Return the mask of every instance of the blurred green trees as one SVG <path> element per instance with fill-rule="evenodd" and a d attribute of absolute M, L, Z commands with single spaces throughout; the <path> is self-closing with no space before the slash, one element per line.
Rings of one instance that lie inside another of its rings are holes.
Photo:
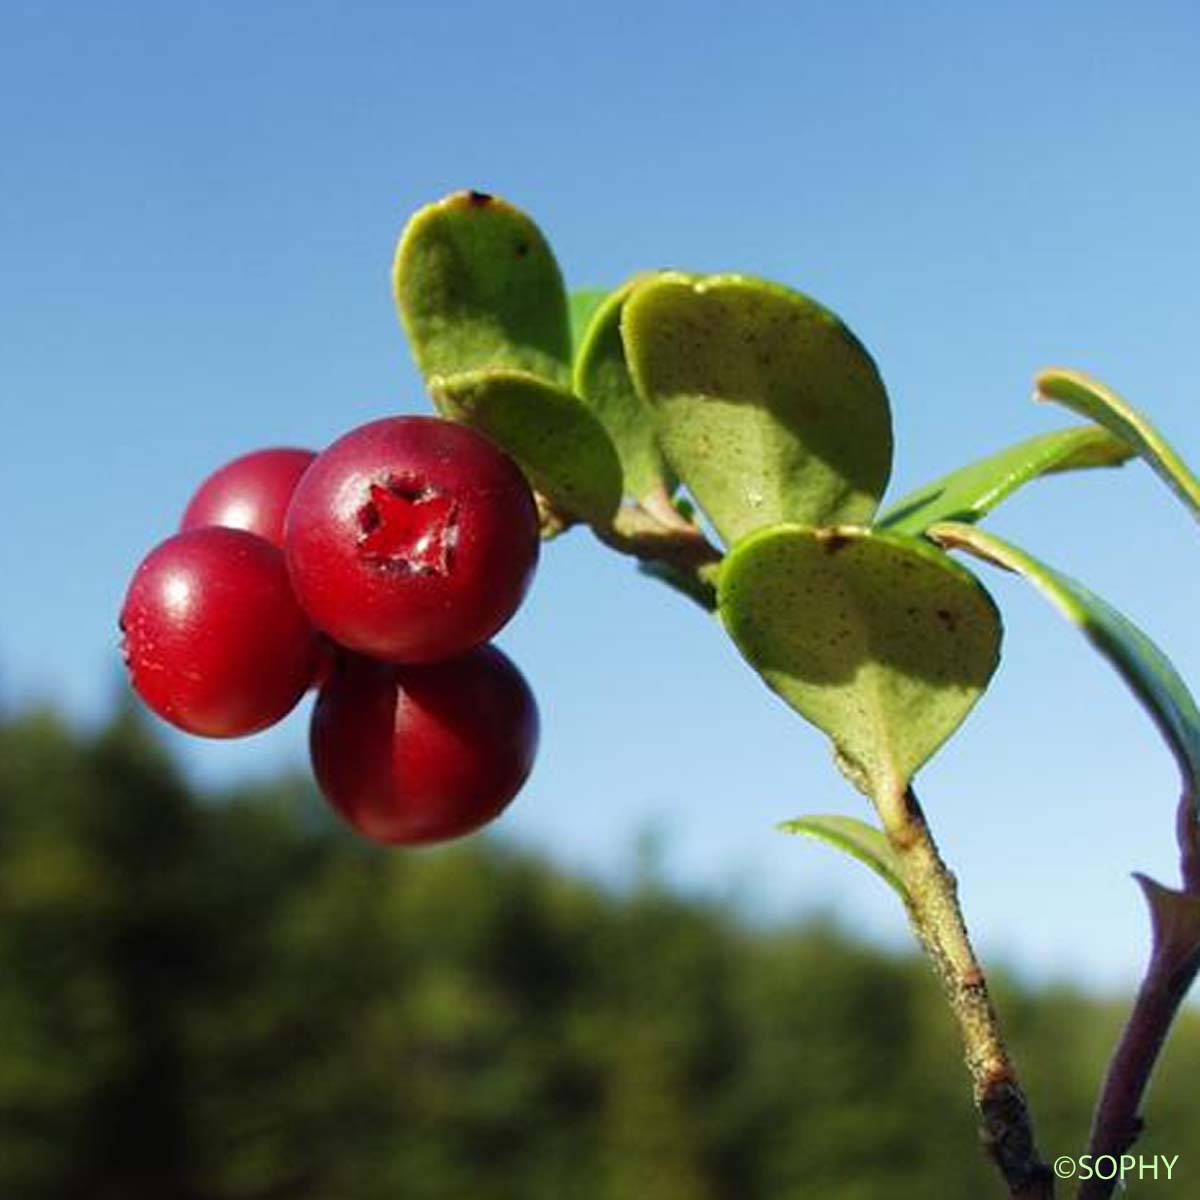
<path fill-rule="evenodd" d="M 33 1200 L 768 1200 L 991 1196 L 998 1186 L 971 1150 L 974 1124 L 955 1042 L 924 966 L 862 946 L 823 924 L 765 931 L 648 881 L 618 896 L 487 839 L 436 852 L 381 853 L 334 827 L 302 781 L 218 799 L 192 796 L 137 719 L 123 714 L 97 738 L 82 738 L 48 715 L 26 715 L 0 725 L 0 1196 Z M 1081 1152 L 1097 1079 L 1122 1009 L 1061 990 L 1032 993 L 1004 983 L 1000 998 L 1051 1156 Z M 1200 1197 L 1200 1164 L 1188 1155 L 1200 1125 L 1200 1021 L 1190 1012 L 1177 1031 L 1153 1095 L 1146 1152 L 1182 1155 L 1165 1194 Z"/>

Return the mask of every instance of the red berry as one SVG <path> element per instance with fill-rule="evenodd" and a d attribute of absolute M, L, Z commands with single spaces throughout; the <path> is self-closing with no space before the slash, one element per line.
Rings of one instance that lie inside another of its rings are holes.
<path fill-rule="evenodd" d="M 538 716 L 534 697 L 519 670 L 499 650 L 487 645 L 456 659 L 430 665 L 402 666 L 346 655 L 321 693 L 312 718 L 310 745 L 315 774 L 324 794 L 345 819 L 367 837 L 386 844 L 421 844 L 445 840 L 473 832 L 499 814 L 518 792 L 532 768 L 538 737 Z"/>
<path fill-rule="evenodd" d="M 513 461 L 484 437 L 461 425 L 426 417 L 398 417 L 376 421 L 349 432 L 318 456 L 297 487 L 287 516 L 286 553 L 297 597 L 316 625 L 341 645 L 373 657 L 404 663 L 431 662 L 458 655 L 492 637 L 512 616 L 526 592 L 539 552 L 537 509 L 528 484 Z"/>
<path fill-rule="evenodd" d="M 284 542 L 284 524 L 287 508 L 298 481 L 316 456 L 312 451 L 292 448 L 274 448 L 253 452 L 229 462 L 207 478 L 189 502 L 181 524 L 181 531 L 213 525 L 246 530 L 266 539 L 282 550 Z"/>
<path fill-rule="evenodd" d="M 313 678 L 319 659 L 317 635 L 293 596 L 282 552 L 264 539 L 243 531 L 213 526 L 177 534 L 156 547 L 139 567 L 129 588 L 121 616 L 125 658 L 133 686 L 149 707 L 169 722 L 189 732 L 212 737 L 231 737 L 255 732 L 277 722 L 295 706 Z"/>
<path fill-rule="evenodd" d="M 335 644 L 322 635 L 318 634 L 317 664 L 309 687 L 319 690 L 331 676 L 336 668 L 339 652 Z"/>

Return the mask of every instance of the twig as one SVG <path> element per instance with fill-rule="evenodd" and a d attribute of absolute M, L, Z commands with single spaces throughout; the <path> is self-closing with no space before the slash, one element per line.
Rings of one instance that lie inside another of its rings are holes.
<path fill-rule="evenodd" d="M 1004 1042 L 983 972 L 973 950 L 958 901 L 957 882 L 940 855 L 917 798 L 910 788 L 893 806 L 880 805 L 885 830 L 902 866 L 912 924 L 939 978 L 960 1031 L 984 1145 L 1015 1200 L 1051 1200 L 1054 1194 L 1054 1176 L 1038 1156 L 1028 1107 Z"/>
<path fill-rule="evenodd" d="M 656 513 L 639 504 L 622 506 L 610 527 L 592 526 L 596 536 L 608 546 L 637 560 L 710 611 L 715 607 L 714 576 L 722 557 L 721 552 L 707 540 L 702 530 L 671 508 L 673 519 L 667 520 L 665 511 Z"/>
<path fill-rule="evenodd" d="M 1180 802 L 1177 823 L 1183 890 L 1176 893 L 1143 876 L 1136 876 L 1150 906 L 1153 925 L 1153 943 L 1149 963 L 1126 1026 L 1110 1064 L 1094 1117 L 1088 1148 L 1094 1160 L 1104 1156 L 1119 1158 L 1135 1144 L 1145 1125 L 1139 1110 L 1147 1087 L 1177 1013 L 1200 969 L 1200 833 L 1193 796 L 1186 791 Z M 1115 1179 L 1102 1179 L 1097 1174 L 1080 1184 L 1078 1200 L 1107 1200 L 1115 1189 Z"/>

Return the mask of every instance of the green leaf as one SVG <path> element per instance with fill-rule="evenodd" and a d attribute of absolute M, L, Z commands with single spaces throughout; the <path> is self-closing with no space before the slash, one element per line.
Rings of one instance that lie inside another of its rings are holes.
<path fill-rule="evenodd" d="M 788 520 L 815 525 L 868 522 L 873 516 L 890 472 L 892 437 L 887 396 L 873 361 L 847 327 L 833 314 L 809 298 L 778 285 L 739 276 L 690 277 L 669 272 L 639 284 L 626 302 L 622 320 L 627 357 L 637 388 L 658 413 L 658 439 L 667 460 L 728 544 L 756 529 Z"/>
<path fill-rule="evenodd" d="M 621 316 L 626 301 L 638 281 L 633 280 L 608 296 L 595 312 L 579 346 L 574 369 L 574 389 L 588 405 L 607 429 L 621 459 L 627 495 L 639 499 L 653 492 L 673 493 L 676 482 L 665 462 L 657 441 L 655 413 L 648 403 L 641 398 L 630 375 L 621 334 Z"/>
<path fill-rule="evenodd" d="M 584 335 L 596 311 L 610 294 L 604 289 L 584 289 L 570 292 L 568 299 L 569 320 L 573 352 L 573 356 L 577 356 Z"/>
<path fill-rule="evenodd" d="M 1200 483 L 1177 452 L 1148 419 L 1112 390 L 1084 373 L 1062 369 L 1050 369 L 1039 375 L 1037 382 L 1038 399 L 1057 402 L 1105 427 L 1139 454 L 1165 482 L 1196 518 L 1200 520 Z"/>
<path fill-rule="evenodd" d="M 567 303 L 560 270 L 542 233 L 529 217 L 500 199 L 473 192 L 459 192 L 419 211 L 409 222 L 398 244 L 393 275 L 396 302 L 419 368 L 426 378 L 492 367 L 520 368 L 569 386 L 571 349 Z"/>
<path fill-rule="evenodd" d="M 1077 581 L 1059 573 L 1012 544 L 972 526 L 948 523 L 932 526 L 928 535 L 944 547 L 964 550 L 982 560 L 1023 576 L 1107 658 L 1154 720 L 1178 762 L 1187 794 L 1196 797 L 1200 771 L 1200 711 L 1186 685 L 1163 651 L 1129 619 Z"/>
<path fill-rule="evenodd" d="M 528 372 L 494 368 L 433 379 L 431 389 L 435 405 L 444 416 L 476 428 L 504 448 L 524 471 L 533 487 L 561 511 L 592 524 L 608 525 L 622 500 L 620 464 L 604 428 L 574 394 Z"/>
<path fill-rule="evenodd" d="M 1135 453 L 1108 431 L 1090 424 L 1036 436 L 945 476 L 913 492 L 890 507 L 876 523 L 877 527 L 918 536 L 937 521 L 951 520 L 974 524 L 1019 488 L 1047 474 L 1097 467 L 1122 465 Z"/>
<path fill-rule="evenodd" d="M 812 815 L 784 822 L 780 826 L 781 831 L 807 836 L 833 846 L 865 864 L 898 893 L 908 907 L 910 901 L 899 858 L 881 830 L 858 819 L 839 815 Z"/>
<path fill-rule="evenodd" d="M 728 555 L 719 582 L 719 610 L 725 626 L 743 654 L 774 691 L 833 740 L 839 762 L 856 786 L 882 805 L 901 798 L 913 776 L 959 726 L 984 691 L 998 661 L 1001 627 L 995 605 L 977 580 L 935 547 L 911 537 L 850 527 L 818 529 L 785 524 L 751 535 Z"/>

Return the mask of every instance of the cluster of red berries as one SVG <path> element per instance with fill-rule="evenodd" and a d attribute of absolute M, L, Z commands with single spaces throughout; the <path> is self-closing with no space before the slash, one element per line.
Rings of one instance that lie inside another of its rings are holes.
<path fill-rule="evenodd" d="M 125 658 L 134 688 L 155 713 L 187 732 L 212 737 L 237 737 L 269 727 L 290 712 L 311 686 L 321 689 L 312 716 L 310 746 L 315 775 L 327 799 L 361 833 L 383 843 L 420 845 L 477 830 L 507 806 L 530 772 L 538 736 L 538 712 L 528 684 L 510 660 L 486 642 L 515 614 L 531 580 L 540 547 L 535 498 L 516 463 L 484 437 L 462 426 L 426 416 L 377 420 L 345 435 L 321 454 L 292 449 L 261 450 L 228 463 L 205 481 L 186 508 L 180 530 L 149 553 L 132 579 L 121 615 Z"/>

